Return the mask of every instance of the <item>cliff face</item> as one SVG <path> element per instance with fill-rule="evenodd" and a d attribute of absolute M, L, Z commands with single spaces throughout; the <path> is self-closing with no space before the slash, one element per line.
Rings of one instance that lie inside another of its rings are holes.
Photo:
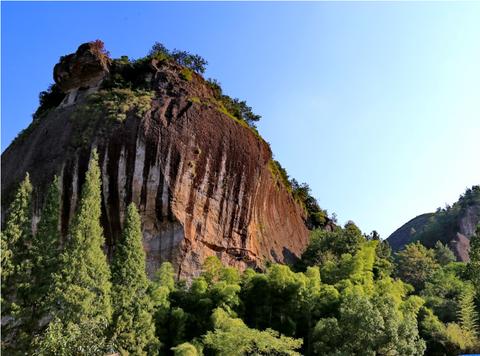
<path fill-rule="evenodd" d="M 34 206 L 37 221 L 46 189 L 55 174 L 60 175 L 62 187 L 62 211 L 61 226 L 63 237 L 67 238 L 68 226 L 78 201 L 90 154 L 93 147 L 98 150 L 102 172 L 102 219 L 106 240 L 106 252 L 111 255 L 122 228 L 126 207 L 131 200 L 137 204 L 141 214 L 148 273 L 153 273 L 164 260 L 172 261 L 180 277 L 197 275 L 206 256 L 216 255 L 226 264 L 240 268 L 263 266 L 266 261 L 291 262 L 299 255 L 307 244 L 308 232 L 304 224 L 304 213 L 270 168 L 271 152 L 268 145 L 253 130 L 222 111 L 215 102 L 213 89 L 196 73 L 190 72 L 172 62 L 152 59 L 144 63 L 134 79 L 145 84 L 150 96 L 142 94 L 143 110 L 126 107 L 121 120 L 113 120 L 106 115 L 109 111 L 98 107 L 100 101 L 92 102 L 92 94 L 103 92 L 101 88 L 108 80 L 112 80 L 115 66 L 91 45 L 81 45 L 76 54 L 65 56 L 55 68 L 54 79 L 65 95 L 62 102 L 40 118 L 2 154 L 2 192 L 6 197 L 28 171 L 35 188 Z M 129 97 L 132 91 L 123 90 L 120 94 Z M 132 99 L 138 100 L 138 92 Z"/>
<path fill-rule="evenodd" d="M 470 246 L 470 237 L 475 234 L 476 227 L 480 222 L 480 186 L 474 186 L 461 196 L 459 200 L 450 207 L 437 210 L 437 212 L 420 215 L 406 223 L 389 236 L 387 240 L 395 251 L 400 250 L 407 244 L 413 241 L 420 241 L 427 246 L 433 247 L 434 243 L 439 240 L 449 245 L 459 261 L 469 261 L 468 253 Z"/>

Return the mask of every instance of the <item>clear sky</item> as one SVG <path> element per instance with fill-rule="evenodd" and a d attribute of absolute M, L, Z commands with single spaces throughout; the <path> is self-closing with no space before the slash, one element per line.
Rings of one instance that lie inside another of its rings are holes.
<path fill-rule="evenodd" d="M 1 75 L 2 152 L 19 131 L 27 126 L 38 103 L 38 93 L 52 83 L 52 69 L 60 56 L 75 51 L 80 43 L 100 38 L 114 57 L 125 55 L 135 58 L 145 55 L 155 41 L 163 42 L 167 47 L 185 49 L 203 56 L 210 62 L 205 76 L 219 79 L 226 93 L 246 100 L 263 119 L 258 126 L 263 137 L 270 142 L 276 157 L 296 180 L 308 182 L 323 208 L 336 213 L 341 224 L 351 219 L 366 233 L 376 228 L 384 238 L 412 217 L 455 201 L 465 188 L 480 182 L 480 3 L 471 2 L 311 3 L 165 3 L 116 3 L 2 2 Z"/>

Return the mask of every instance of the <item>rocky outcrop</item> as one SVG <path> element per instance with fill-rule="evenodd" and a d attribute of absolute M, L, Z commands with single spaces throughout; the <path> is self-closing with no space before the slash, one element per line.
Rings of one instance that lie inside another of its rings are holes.
<path fill-rule="evenodd" d="M 91 45 L 82 45 L 75 54 L 64 57 L 54 70 L 55 81 L 64 92 L 76 94 L 35 122 L 35 127 L 9 147 L 2 156 L 2 193 L 7 196 L 28 171 L 35 188 L 35 214 L 38 220 L 46 189 L 55 174 L 59 175 L 62 187 L 62 235 L 67 238 L 68 227 L 76 207 L 92 148 L 98 149 L 102 174 L 102 222 L 106 239 L 105 248 L 110 257 L 121 231 L 126 207 L 131 200 L 137 204 L 141 214 L 148 273 L 153 273 L 163 261 L 172 261 L 179 276 L 190 277 L 198 274 L 202 263 L 207 256 L 216 255 L 225 263 L 242 269 L 248 267 L 261 268 L 266 261 L 293 262 L 306 246 L 308 235 L 304 222 L 304 211 L 268 167 L 272 156 L 269 146 L 250 128 L 222 111 L 215 102 L 213 89 L 196 73 L 184 76 L 185 69 L 170 61 L 147 60 L 135 74 L 135 79 L 147 84 L 153 96 L 148 109 L 141 117 L 133 110 L 127 110 L 126 120 L 103 123 L 108 119 L 101 115 L 96 119 L 84 113 L 90 96 L 77 94 L 86 88 L 92 93 L 99 90 L 99 83 L 110 80 L 115 66 L 91 49 Z"/>
<path fill-rule="evenodd" d="M 403 225 L 391 234 L 387 239 L 387 240 L 394 251 L 397 251 L 401 249 L 407 244 L 414 240 L 415 236 L 423 231 L 429 220 L 433 215 L 433 213 L 427 213 L 418 216 L 412 219 Z"/>
<path fill-rule="evenodd" d="M 432 247 L 439 240 L 447 244 L 454 253 L 459 261 L 469 261 L 468 253 L 470 246 L 470 237 L 475 234 L 476 227 L 480 222 L 480 186 L 475 186 L 466 191 L 455 204 L 444 209 L 438 209 L 437 212 L 420 215 L 406 223 L 389 236 L 387 240 L 394 251 L 400 250 L 407 244 L 413 241 L 420 241 L 428 247 Z"/>
<path fill-rule="evenodd" d="M 73 89 L 84 87 L 89 87 L 98 85 L 108 72 L 109 57 L 103 48 L 103 43 L 100 41 L 86 43 L 81 45 L 76 52 L 60 58 L 60 61 L 54 67 L 53 75 L 55 82 L 63 92 L 67 92 Z"/>

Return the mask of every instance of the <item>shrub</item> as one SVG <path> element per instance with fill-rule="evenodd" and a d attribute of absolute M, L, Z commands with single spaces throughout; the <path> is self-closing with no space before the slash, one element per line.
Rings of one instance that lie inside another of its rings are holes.
<path fill-rule="evenodd" d="M 180 73 L 180 77 L 185 80 L 187 81 L 191 81 L 193 79 L 192 72 L 191 70 L 187 68 L 183 68 Z"/>
<path fill-rule="evenodd" d="M 155 42 L 150 51 L 148 57 L 157 59 L 158 60 L 166 60 L 170 59 L 183 66 L 198 73 L 202 74 L 205 72 L 208 62 L 202 57 L 196 54 L 192 54 L 187 51 L 183 51 L 175 49 L 172 51 L 168 50 L 162 43 Z"/>
<path fill-rule="evenodd" d="M 62 102 L 66 95 L 60 90 L 56 84 L 51 84 L 46 91 L 40 92 L 39 97 L 39 106 L 33 115 L 33 120 L 36 120 L 51 109 L 57 107 Z"/>

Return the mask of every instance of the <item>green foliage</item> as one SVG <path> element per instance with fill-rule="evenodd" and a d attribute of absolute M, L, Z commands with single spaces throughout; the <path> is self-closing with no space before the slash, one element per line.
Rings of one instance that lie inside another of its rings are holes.
<path fill-rule="evenodd" d="M 57 270 L 59 264 L 60 246 L 61 237 L 60 232 L 60 188 L 58 178 L 56 175 L 47 193 L 46 202 L 41 214 L 41 218 L 37 227 L 37 235 L 33 238 L 31 247 L 32 253 L 32 263 L 33 263 L 31 276 L 32 280 L 32 287 L 29 292 L 35 302 L 31 315 L 33 320 L 42 318 L 49 314 L 50 308 L 47 297 L 54 286 L 54 274 Z"/>
<path fill-rule="evenodd" d="M 65 97 L 65 94 L 60 90 L 56 84 L 51 84 L 46 91 L 40 92 L 39 97 L 39 106 L 35 112 L 32 116 L 33 120 L 28 127 L 21 131 L 15 138 L 13 142 L 20 143 L 24 141 L 38 126 L 43 118 L 53 109 L 59 106 Z"/>
<path fill-rule="evenodd" d="M 287 171 L 281 165 L 279 161 L 271 159 L 269 162 L 269 168 L 272 175 L 272 176 L 290 192 L 292 192 L 292 188 Z"/>
<path fill-rule="evenodd" d="M 33 238 L 29 235 L 29 240 L 23 248 L 27 250 L 23 252 L 22 260 L 15 263 L 17 272 L 16 277 L 10 281 L 11 285 L 16 287 L 14 310 L 13 314 L 16 319 L 15 336 L 18 350 L 27 350 L 31 348 L 32 335 L 41 331 L 43 326 L 41 321 L 48 319 L 51 307 L 47 297 L 52 290 L 54 283 L 53 276 L 58 267 L 59 245 L 60 241 L 59 224 L 60 195 L 57 176 L 48 191 L 45 205 L 41 215 L 41 219 L 37 227 L 37 234 Z"/>
<path fill-rule="evenodd" d="M 93 323 L 106 327 L 110 321 L 112 312 L 110 293 L 111 289 L 110 270 L 103 249 L 104 240 L 102 228 L 100 224 L 101 207 L 100 172 L 97 152 L 93 151 L 82 192 L 81 199 L 70 229 L 68 242 L 64 252 L 61 257 L 62 261 L 60 270 L 55 277 L 55 289 L 52 302 L 55 307 L 54 313 L 65 326 L 70 323 L 77 324 L 82 322 Z"/>
<path fill-rule="evenodd" d="M 8 280 L 6 279 L 19 270 L 14 267 L 20 265 L 25 258 L 26 248 L 28 251 L 28 242 L 31 237 L 31 200 L 32 188 L 28 172 L 16 192 L 14 199 L 8 211 L 1 237 L 2 245 L 2 256 L 1 261 L 2 265 L 2 281 Z M 1 285 L 4 295 L 6 290 L 5 285 Z"/>
<path fill-rule="evenodd" d="M 94 110 L 101 111 L 107 119 L 122 122 L 126 119 L 128 113 L 132 112 L 141 117 L 151 109 L 151 101 L 154 93 L 148 91 L 124 89 L 113 89 L 111 90 L 103 90 L 92 94 L 89 98 L 89 102 L 93 107 Z"/>
<path fill-rule="evenodd" d="M 73 140 L 73 146 L 89 146 L 94 135 L 98 134 L 102 135 L 110 131 L 115 127 L 124 122 L 129 115 L 133 115 L 140 118 L 148 112 L 151 108 L 151 103 L 153 96 L 153 92 L 141 90 L 133 90 L 126 88 L 115 88 L 109 89 L 101 90 L 90 95 L 82 105 L 78 106 L 72 116 L 74 123 L 74 131 L 76 135 Z"/>
<path fill-rule="evenodd" d="M 261 119 L 261 116 L 253 113 L 251 107 L 247 105 L 246 101 L 237 99 L 239 98 L 232 98 L 226 95 L 221 95 L 220 99 L 223 109 L 237 119 L 245 122 L 250 127 L 256 129 L 255 123 Z"/>
<path fill-rule="evenodd" d="M 307 228 L 311 230 L 323 227 L 330 221 L 326 210 L 321 209 L 316 199 L 311 194 L 311 189 L 307 183 L 303 183 L 299 184 L 294 178 L 290 180 L 287 172 L 278 161 L 271 159 L 268 166 L 273 178 L 276 180 L 277 184 L 283 185 L 292 195 L 305 211 L 306 215 L 306 221 L 305 221 Z"/>
<path fill-rule="evenodd" d="M 476 234 L 471 237 L 470 242 L 470 249 L 469 254 L 470 260 L 468 264 L 468 269 L 469 275 L 474 286 L 475 287 L 477 300 L 480 301 L 480 222 L 476 228 Z"/>
<path fill-rule="evenodd" d="M 425 349 L 424 342 L 420 339 L 416 325 L 416 310 L 408 312 L 402 312 L 401 305 L 396 304 L 392 297 L 384 296 L 371 299 L 361 294 L 345 294 L 340 309 L 338 318 L 332 317 L 318 320 L 313 333 L 315 354 L 334 355 L 340 354 L 353 355 L 365 355 L 388 354 L 409 355 L 415 355 L 422 354 Z M 344 341 L 339 344 L 338 340 Z"/>
<path fill-rule="evenodd" d="M 424 289 L 421 294 L 425 300 L 428 307 L 434 311 L 435 315 L 439 317 L 442 322 L 454 322 L 458 320 L 457 317 L 458 311 L 460 307 L 459 302 L 463 292 L 468 287 L 468 283 L 466 281 L 462 280 L 460 272 L 455 263 L 453 263 L 438 269 L 434 272 L 426 283 Z"/>
<path fill-rule="evenodd" d="M 152 317 L 152 310 L 153 306 L 147 293 L 149 285 L 145 270 L 145 253 L 143 249 L 140 217 L 135 205 L 131 203 L 128 207 L 121 239 L 117 244 L 112 264 L 112 284 L 113 323 L 111 327 L 112 341 L 115 347 L 122 354 L 148 355 L 154 353 L 158 348 L 158 342 L 155 336 L 155 329 Z"/>
<path fill-rule="evenodd" d="M 32 330 L 31 319 L 29 313 L 34 302 L 30 296 L 32 259 L 30 242 L 32 237 L 31 207 L 32 193 L 32 187 L 28 173 L 20 184 L 17 190 L 13 201 L 9 208 L 1 236 L 2 246 L 1 254 L 2 272 L 2 314 L 12 314 L 14 319 L 7 325 L 2 325 L 3 337 L 16 339 L 17 345 L 20 350 L 28 350 L 28 334 Z M 2 342 L 2 347 L 6 351 L 9 347 L 8 343 Z"/>
<path fill-rule="evenodd" d="M 300 348 L 302 344 L 302 340 L 283 336 L 270 329 L 263 331 L 248 328 L 241 319 L 233 318 L 228 315 L 223 309 L 219 308 L 214 311 L 212 316 L 214 328 L 214 332 L 210 331 L 204 336 L 203 341 L 206 349 L 213 351 L 215 355 L 223 356 L 246 355 L 300 355 L 296 350 Z"/>
<path fill-rule="evenodd" d="M 426 282 L 439 267 L 434 254 L 433 250 L 428 249 L 417 241 L 416 243 L 412 243 L 406 246 L 405 249 L 397 253 L 396 260 L 397 269 L 396 273 L 399 278 L 410 284 L 418 291 L 423 290 Z"/>
<path fill-rule="evenodd" d="M 182 70 L 180 72 L 180 77 L 183 79 L 187 81 L 191 81 L 193 79 L 193 75 L 191 70 L 187 68 L 182 68 Z"/>
<path fill-rule="evenodd" d="M 170 349 L 174 351 L 174 355 L 177 356 L 197 356 L 200 354 L 199 353 L 195 347 L 195 346 L 187 342 L 186 342 Z"/>
<path fill-rule="evenodd" d="M 69 356 L 73 355 L 84 356 L 104 356 L 111 348 L 103 334 L 105 328 L 105 324 L 90 320 L 82 320 L 77 323 L 70 322 L 64 323 L 58 319 L 54 319 L 49 325 L 45 332 L 42 336 L 36 338 L 34 342 L 34 351 L 33 355 L 40 356 Z"/>
<path fill-rule="evenodd" d="M 306 266 L 323 265 L 329 261 L 337 262 L 343 254 L 348 254 L 353 255 L 359 248 L 361 244 L 365 239 L 361 232 L 355 224 L 349 221 L 343 228 L 338 227 L 333 231 L 328 231 L 319 229 L 312 231 L 310 238 L 310 242 L 302 256 L 299 265 L 302 269 Z"/>
<path fill-rule="evenodd" d="M 448 246 L 444 244 L 440 241 L 437 241 L 435 245 L 434 250 L 435 258 L 440 265 L 443 266 L 455 261 L 455 256 Z"/>
<path fill-rule="evenodd" d="M 154 58 L 161 61 L 164 60 L 172 60 L 181 65 L 189 69 L 201 74 L 205 72 L 208 63 L 205 59 L 198 55 L 190 53 L 186 51 L 182 51 L 174 49 L 173 51 L 168 50 L 162 43 L 156 42 L 152 47 L 149 53 L 149 57 Z"/>
<path fill-rule="evenodd" d="M 101 206 L 100 173 L 97 154 L 94 150 L 82 191 L 82 196 L 63 251 L 59 255 L 59 234 L 60 191 L 56 177 L 49 190 L 36 235 L 32 237 L 31 210 L 31 185 L 27 176 L 21 185 L 8 212 L 2 236 L 2 295 L 8 302 L 3 305 L 12 321 L 2 326 L 4 354 L 63 355 L 103 355 L 117 352 L 123 355 L 175 354 L 180 355 L 418 355 L 446 355 L 477 351 L 479 346 L 478 306 L 475 302 L 478 264 L 478 237 L 473 237 L 470 264 L 452 262 L 450 250 L 441 243 L 431 250 L 418 243 L 411 244 L 397 254 L 393 266 L 390 247 L 374 231 L 366 237 L 352 221 L 331 231 L 315 230 L 296 272 L 286 265 L 272 264 L 262 273 L 247 268 L 242 275 L 234 268 L 225 267 L 215 255 L 205 259 L 200 275 L 190 281 L 176 280 L 175 270 L 169 262 L 163 263 L 151 282 L 146 277 L 140 217 L 134 204 L 128 207 L 121 237 L 117 242 L 110 271 L 103 249 L 103 233 L 100 224 Z M 288 180 L 287 173 L 278 170 L 277 174 Z"/>
<path fill-rule="evenodd" d="M 439 240 L 444 243 L 446 243 L 455 236 L 456 232 L 459 231 L 459 225 L 460 217 L 464 215 L 465 211 L 472 206 L 480 206 L 480 186 L 476 185 L 466 190 L 464 194 L 460 196 L 459 200 L 451 206 L 446 206 L 444 209 L 438 208 L 435 214 L 433 214 L 426 226 L 419 232 L 415 234 L 415 240 L 420 241 L 427 247 L 433 247 L 435 243 Z"/>
<path fill-rule="evenodd" d="M 51 84 L 46 91 L 42 91 L 39 95 L 39 107 L 33 115 L 33 120 L 37 120 L 51 109 L 57 107 L 62 102 L 65 97 L 65 93 L 62 92 L 56 84 Z"/>
<path fill-rule="evenodd" d="M 467 333 L 474 343 L 479 342 L 478 337 L 480 332 L 479 317 L 474 301 L 475 292 L 474 292 L 473 288 L 465 288 L 460 299 L 460 303 L 459 314 L 460 324 L 463 330 Z"/>

